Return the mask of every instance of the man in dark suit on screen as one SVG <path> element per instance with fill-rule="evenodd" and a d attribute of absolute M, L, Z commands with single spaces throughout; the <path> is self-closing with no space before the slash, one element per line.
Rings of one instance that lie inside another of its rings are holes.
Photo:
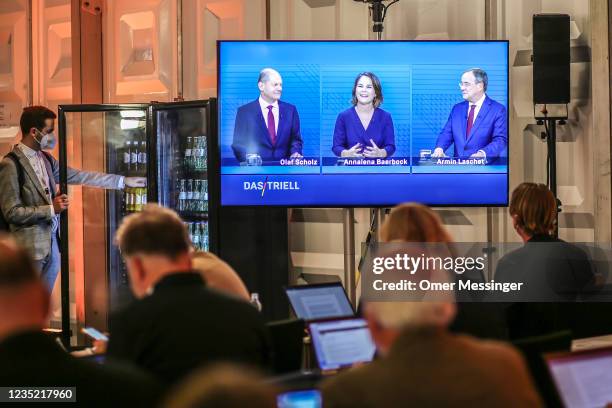
<path fill-rule="evenodd" d="M 232 147 L 236 159 L 240 162 L 245 162 L 247 155 L 253 154 L 259 156 L 262 161 L 277 161 L 284 158 L 293 158 L 302 157 L 302 138 L 300 132 L 300 123 L 297 108 L 293 105 L 280 101 L 282 90 L 282 77 L 277 71 L 271 68 L 265 68 L 259 73 L 258 84 L 260 95 L 258 99 L 238 108 L 235 123 Z"/>
<path fill-rule="evenodd" d="M 268 366 L 269 348 L 267 332 L 262 318 L 257 310 L 247 302 L 233 298 L 207 288 L 201 274 L 192 269 L 191 244 L 186 226 L 176 213 L 171 210 L 155 205 L 148 205 L 142 212 L 126 217 L 117 232 L 116 240 L 127 265 L 132 291 L 138 299 L 112 317 L 110 323 L 110 334 L 107 356 L 131 362 L 155 375 L 166 384 L 175 383 L 196 368 L 213 362 L 228 361 L 263 367 Z"/>
<path fill-rule="evenodd" d="M 438 137 L 432 157 L 445 157 L 445 150 L 454 144 L 454 158 L 476 158 L 491 159 L 503 156 L 506 150 L 508 138 L 507 133 L 507 117 L 506 108 L 486 95 L 488 84 L 488 74 L 480 68 L 472 68 L 463 73 L 459 84 L 464 101 L 455 105 L 452 109 L 447 122 Z"/>

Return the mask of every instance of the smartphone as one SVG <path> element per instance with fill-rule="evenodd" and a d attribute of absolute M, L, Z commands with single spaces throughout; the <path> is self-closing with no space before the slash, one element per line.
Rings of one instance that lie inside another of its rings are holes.
<path fill-rule="evenodd" d="M 92 327 L 87 327 L 82 329 L 82 333 L 83 333 L 95 340 L 97 340 L 108 341 L 108 337 L 96 329 Z"/>

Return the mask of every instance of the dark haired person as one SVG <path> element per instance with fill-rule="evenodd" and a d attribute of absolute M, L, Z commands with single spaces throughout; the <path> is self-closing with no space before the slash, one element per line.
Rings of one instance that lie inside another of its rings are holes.
<path fill-rule="evenodd" d="M 110 325 L 110 338 L 107 349 L 108 357 L 129 361 L 152 373 L 165 383 L 173 383 L 200 366 L 213 362 L 228 361 L 262 367 L 267 367 L 269 356 L 269 342 L 263 320 L 257 310 L 248 303 L 207 288 L 200 272 L 192 270 L 191 245 L 186 226 L 176 213 L 171 210 L 155 205 L 147 205 L 142 212 L 126 217 L 117 231 L 116 240 L 127 265 L 131 288 L 137 300 L 111 318 Z"/>
<path fill-rule="evenodd" d="M 453 106 L 447 122 L 438 137 L 432 157 L 445 157 L 445 151 L 454 144 L 454 157 L 461 158 L 497 158 L 504 152 L 507 146 L 507 114 L 504 106 L 490 98 L 486 93 L 488 86 L 488 74 L 480 68 L 472 68 L 463 73 L 459 85 L 464 101 Z"/>
<path fill-rule="evenodd" d="M 578 247 L 553 236 L 557 211 L 557 201 L 546 185 L 526 182 L 519 185 L 512 193 L 509 210 L 515 230 L 524 243 L 523 247 L 508 254 L 499 261 L 494 278 L 498 282 L 523 282 L 522 300 L 529 300 L 533 303 L 524 302 L 511 304 L 506 312 L 510 338 L 517 338 L 544 334 L 569 328 L 568 312 L 570 305 L 565 305 L 561 302 L 572 302 L 577 300 L 583 290 L 594 284 L 595 276 L 586 253 Z"/>
<path fill-rule="evenodd" d="M 376 75 L 370 72 L 364 72 L 357 75 L 355 79 L 352 94 L 352 107 L 340 113 L 337 118 L 334 131 L 332 151 L 336 156 L 345 157 L 383 158 L 392 156 L 396 149 L 394 128 L 392 119 L 390 114 L 379 107 L 383 101 L 382 87 L 380 81 Z"/>
<path fill-rule="evenodd" d="M 287 158 L 297 158 L 302 157 L 302 149 L 303 143 L 300 131 L 300 121 L 296 106 L 279 100 L 282 94 L 282 78 L 279 72 L 271 68 L 265 68 L 260 71 L 257 83 L 260 95 L 257 100 L 239 107 L 236 115 L 232 146 L 235 157 L 240 162 L 245 162 L 247 155 L 253 154 L 257 155 L 264 161 L 275 161 Z"/>
<path fill-rule="evenodd" d="M 29 387 L 74 387 L 75 406 L 90 407 L 134 406 L 155 406 L 163 390 L 152 377 L 134 368 L 114 363 L 100 365 L 78 359 L 65 352 L 55 341 L 42 331 L 47 320 L 50 308 L 50 299 L 48 291 L 40 278 L 32 260 L 27 251 L 19 247 L 10 236 L 0 236 L 0 386 L 18 389 Z"/>
<path fill-rule="evenodd" d="M 22 139 L 0 163 L 0 209 L 10 231 L 18 242 L 27 249 L 35 260 L 48 289 L 52 290 L 59 270 L 60 256 L 57 236 L 59 223 L 57 215 L 68 208 L 69 200 L 66 194 L 56 195 L 56 186 L 59 181 L 59 162 L 44 150 L 53 150 L 57 142 L 54 130 L 55 113 L 43 106 L 32 106 L 24 109 L 20 119 Z M 131 187 L 143 187 L 147 179 L 140 177 L 128 177 L 76 170 L 68 168 L 68 183 L 111 189 L 122 189 L 126 186 Z M 23 185 L 20 185 L 20 171 L 23 176 Z"/>

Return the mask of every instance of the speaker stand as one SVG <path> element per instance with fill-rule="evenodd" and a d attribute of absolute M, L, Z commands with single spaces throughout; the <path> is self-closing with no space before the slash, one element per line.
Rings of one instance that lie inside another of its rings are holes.
<path fill-rule="evenodd" d="M 543 118 L 538 120 L 537 124 L 545 126 L 545 131 L 542 138 L 546 140 L 547 146 L 547 185 L 553 193 L 557 203 L 557 212 L 554 233 L 554 237 L 558 239 L 558 223 L 559 219 L 558 215 L 561 210 L 561 204 L 562 204 L 557 195 L 557 188 L 556 143 L 556 130 L 557 124 L 562 125 L 566 124 L 567 117 L 550 117 L 546 116 Z"/>

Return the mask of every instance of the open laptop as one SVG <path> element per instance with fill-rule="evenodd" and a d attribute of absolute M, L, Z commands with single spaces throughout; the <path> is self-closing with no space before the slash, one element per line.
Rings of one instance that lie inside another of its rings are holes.
<path fill-rule="evenodd" d="M 348 318 L 309 323 L 309 328 L 317 362 L 323 374 L 329 374 L 358 363 L 366 363 L 372 361 L 376 350 L 375 345 L 372 340 L 369 329 L 364 319 L 358 318 Z"/>
<path fill-rule="evenodd" d="M 612 347 L 574 352 L 544 354 L 544 357 L 560 398 L 566 407 L 604 407 L 612 403 Z"/>
<path fill-rule="evenodd" d="M 352 306 L 341 283 L 335 282 L 331 283 L 291 286 L 285 289 L 287 295 L 292 308 L 297 317 L 305 321 L 354 316 L 354 311 Z"/>

